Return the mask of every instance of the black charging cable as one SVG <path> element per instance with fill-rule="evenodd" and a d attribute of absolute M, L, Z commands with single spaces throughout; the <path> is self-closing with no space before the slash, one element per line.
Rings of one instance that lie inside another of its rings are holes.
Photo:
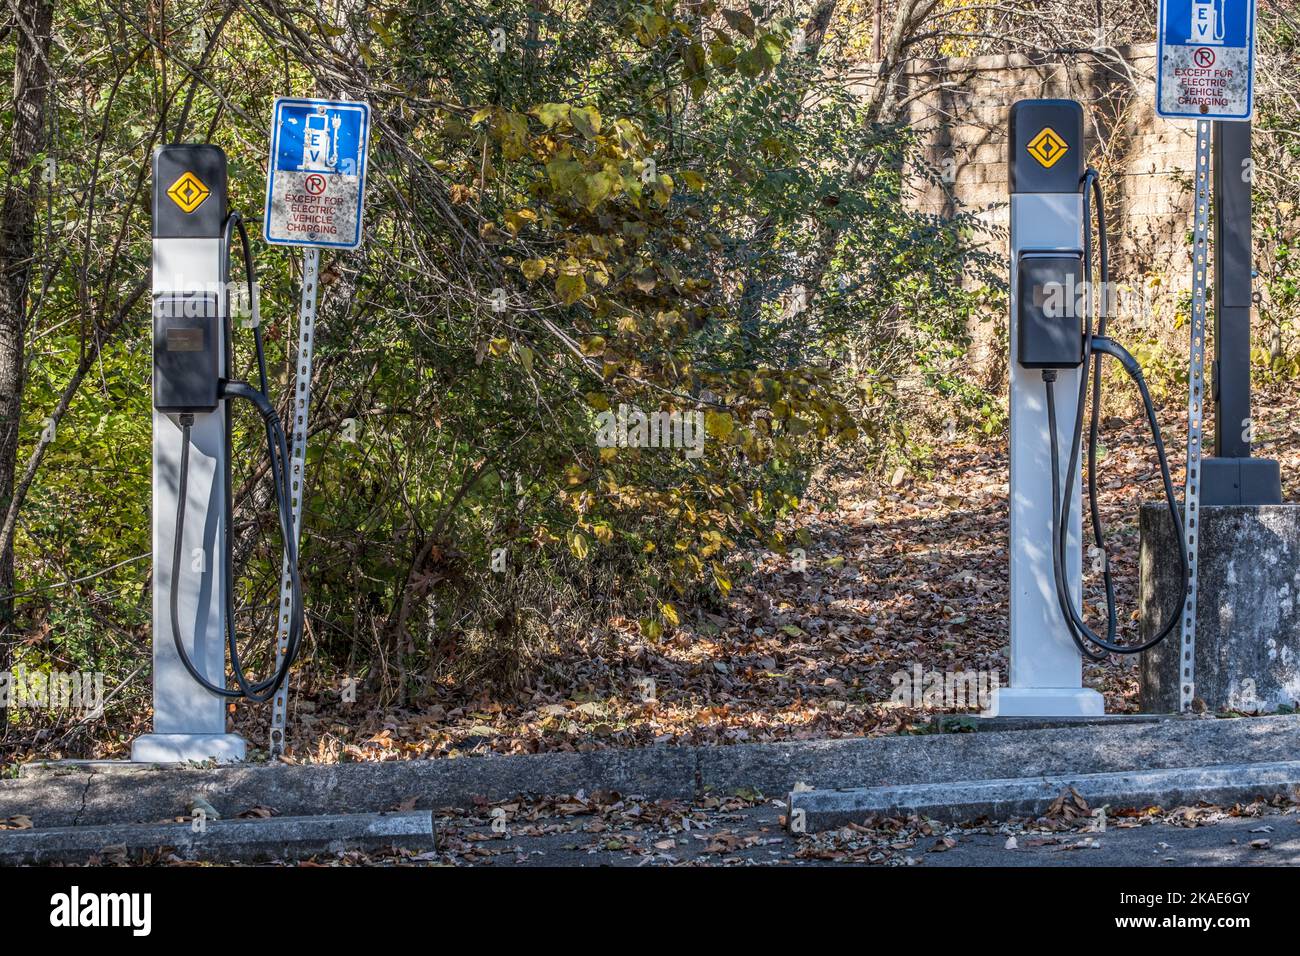
<path fill-rule="evenodd" d="M 1054 388 L 1058 370 L 1043 370 L 1051 454 L 1053 566 L 1057 595 L 1070 635 L 1083 655 L 1093 660 L 1104 660 L 1107 653 L 1132 654 L 1146 650 L 1165 639 L 1179 622 L 1189 584 L 1190 572 L 1181 516 L 1154 407 L 1139 364 L 1122 346 L 1105 336 L 1108 309 L 1105 298 L 1109 293 L 1109 269 L 1106 222 L 1099 174 L 1089 167 L 1081 184 L 1083 195 L 1085 304 L 1083 322 L 1083 357 L 1078 400 L 1064 494 L 1060 486 L 1060 456 Z M 1165 496 L 1179 550 L 1181 581 L 1179 597 L 1174 611 L 1151 639 L 1133 644 L 1118 644 L 1118 614 L 1112 575 L 1104 540 L 1104 531 L 1098 499 L 1096 470 L 1101 400 L 1102 357 L 1107 355 L 1117 359 L 1138 388 L 1152 436 Z M 1092 399 L 1087 450 L 1088 500 L 1094 541 L 1101 554 L 1107 618 L 1105 638 L 1097 634 L 1086 624 L 1071 598 L 1065 574 L 1069 522 L 1074 482 L 1078 477 L 1084 414 L 1091 386 Z M 1096 335 L 1092 328 L 1092 310 L 1096 292 L 1092 282 L 1092 200 L 1096 202 L 1102 297 Z"/>
<path fill-rule="evenodd" d="M 249 240 L 241 217 L 235 212 L 227 218 L 224 246 L 228 254 L 223 264 L 223 280 L 228 280 L 228 256 L 233 232 L 238 231 L 241 241 L 252 314 L 260 388 L 238 381 L 222 381 L 219 397 L 226 402 L 226 453 L 227 472 L 223 505 L 225 513 L 227 568 L 223 584 L 223 599 L 226 605 L 226 635 L 231 667 L 238 690 L 214 683 L 202 675 L 189 657 L 180 635 L 178 587 L 186 508 L 190 438 L 194 414 L 179 415 L 182 437 L 177 514 L 170 591 L 170 613 L 174 641 L 180 661 L 194 680 L 210 692 L 225 698 L 242 698 L 261 703 L 271 699 L 283 683 L 300 650 L 304 615 L 296 536 L 293 527 L 291 466 L 287 440 L 278 414 L 269 399 L 265 355 L 258 314 L 254 270 Z M 290 586 L 290 598 L 288 608 L 277 606 L 277 615 L 288 613 L 287 648 L 279 667 L 266 680 L 254 681 L 245 674 L 240 656 L 235 627 L 230 531 L 232 526 L 233 498 L 229 473 L 231 431 L 230 398 L 251 401 L 264 422 L 270 466 Z M 227 316 L 227 369 L 232 366 L 233 348 Z"/>

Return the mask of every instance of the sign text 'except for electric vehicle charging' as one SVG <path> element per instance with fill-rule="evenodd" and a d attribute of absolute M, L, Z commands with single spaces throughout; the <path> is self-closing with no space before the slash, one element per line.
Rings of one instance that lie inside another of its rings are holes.
<path fill-rule="evenodd" d="M 1157 113 L 1166 118 L 1242 121 L 1251 119 L 1253 111 L 1253 85 L 1256 0 L 1161 0 L 1158 13 L 1158 48 Z"/>
<path fill-rule="evenodd" d="M 265 215 L 265 239 L 272 244 L 333 247 L 352 249 L 360 244 L 365 181 L 368 155 L 369 109 L 367 103 L 313 99 L 278 98 L 274 105 Z"/>

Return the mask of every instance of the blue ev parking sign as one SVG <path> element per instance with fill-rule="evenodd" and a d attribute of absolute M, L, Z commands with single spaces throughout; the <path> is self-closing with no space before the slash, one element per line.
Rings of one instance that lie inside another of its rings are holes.
<path fill-rule="evenodd" d="M 264 234 L 268 243 L 353 249 L 360 244 L 370 122 L 369 105 L 362 102 L 296 98 L 277 98 L 274 104 L 267 188 Z"/>
<path fill-rule="evenodd" d="M 1167 118 L 1243 121 L 1251 119 L 1253 111 L 1255 0 L 1161 0 L 1158 13 L 1158 48 L 1157 113 Z"/>

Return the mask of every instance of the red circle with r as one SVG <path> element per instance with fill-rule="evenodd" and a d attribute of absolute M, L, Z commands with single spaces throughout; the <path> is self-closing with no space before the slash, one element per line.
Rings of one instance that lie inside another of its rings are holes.
<path fill-rule="evenodd" d="M 1194 53 L 1193 58 L 1196 66 L 1203 68 L 1207 68 L 1213 65 L 1216 59 L 1216 55 L 1212 49 L 1204 47 L 1197 49 Z"/>
<path fill-rule="evenodd" d="M 327 187 L 327 181 L 324 176 L 317 174 L 311 174 L 306 177 L 304 181 L 304 187 L 310 194 L 318 196 L 324 193 Z"/>

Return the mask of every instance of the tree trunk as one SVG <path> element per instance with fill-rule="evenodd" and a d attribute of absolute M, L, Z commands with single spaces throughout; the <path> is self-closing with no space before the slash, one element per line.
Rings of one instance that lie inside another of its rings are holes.
<path fill-rule="evenodd" d="M 33 254 L 35 217 L 39 172 L 34 162 L 43 147 L 48 86 L 52 11 L 52 0 L 16 0 L 13 7 L 15 19 L 14 121 L 0 208 L 0 514 L 6 513 L 15 488 L 22 391 L 24 379 L 24 340 L 27 333 L 27 294 Z M 0 551 L 0 673 L 8 673 L 12 661 L 15 572 L 13 541 L 11 537 Z M 7 728 L 6 712 L 0 708 L 0 719 Z"/>

